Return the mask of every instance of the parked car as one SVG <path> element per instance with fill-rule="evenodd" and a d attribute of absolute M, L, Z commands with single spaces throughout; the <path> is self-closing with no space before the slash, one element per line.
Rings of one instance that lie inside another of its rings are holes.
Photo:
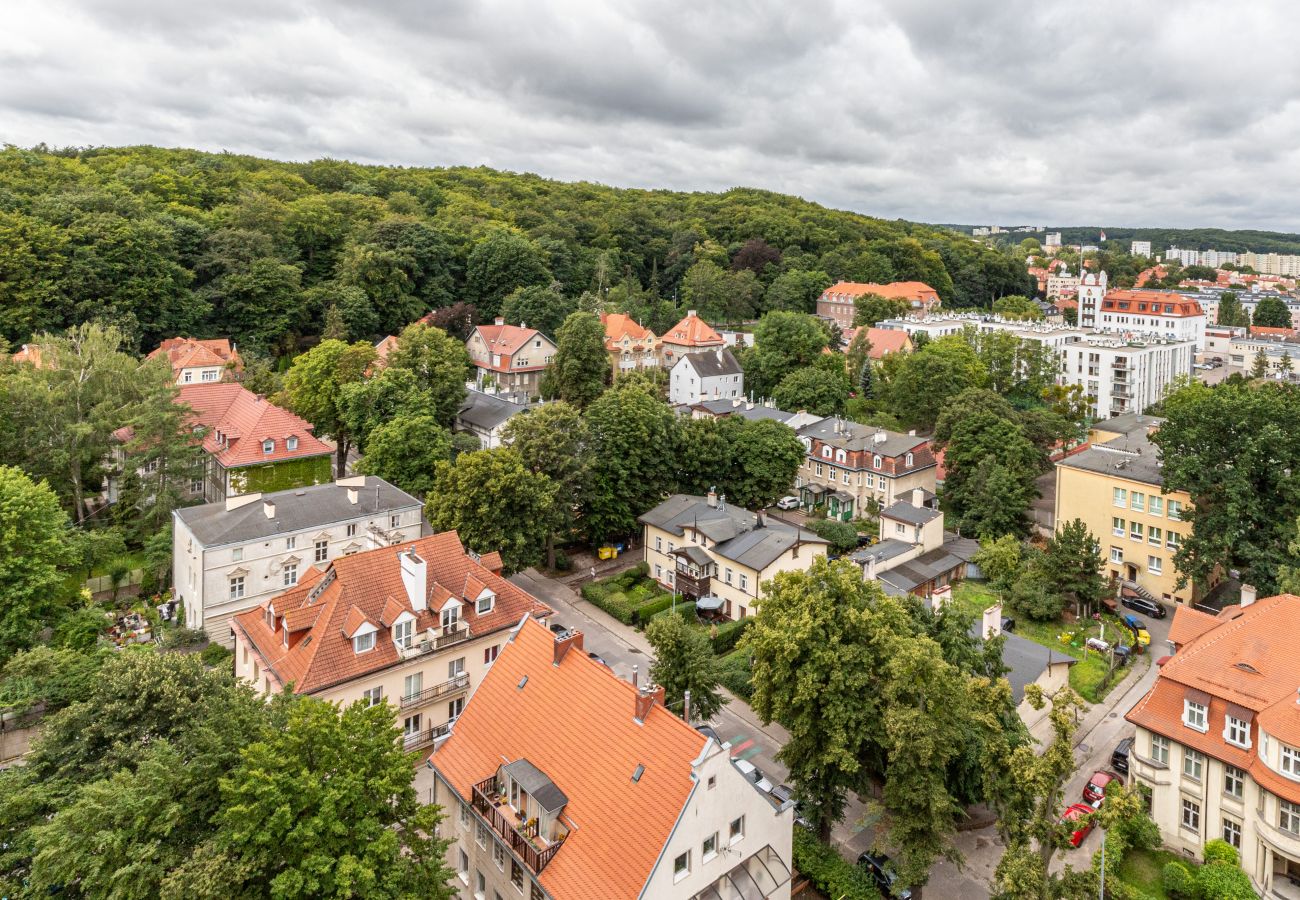
<path fill-rule="evenodd" d="M 774 786 L 762 771 L 746 760 L 733 760 L 733 763 L 752 784 L 765 793 L 771 793 Z"/>
<path fill-rule="evenodd" d="M 1106 641 L 1100 638 L 1092 637 L 1086 640 L 1085 644 L 1086 648 L 1094 650 L 1103 653 L 1108 653 L 1110 650 L 1110 644 Z"/>
<path fill-rule="evenodd" d="M 1134 738 L 1130 737 L 1126 737 L 1117 744 L 1112 754 L 1110 762 L 1111 768 L 1125 776 L 1129 774 L 1129 759 L 1130 753 L 1134 744 Z"/>
<path fill-rule="evenodd" d="M 1014 632 L 1016 627 L 1016 622 L 1014 618 L 1008 617 L 1003 617 L 1001 620 L 1001 630 L 1004 632 Z"/>
<path fill-rule="evenodd" d="M 1084 788 L 1082 794 L 1084 801 L 1091 803 L 1098 803 L 1103 800 L 1106 786 L 1111 782 L 1116 780 L 1115 776 L 1107 772 L 1099 771 L 1093 775 Z"/>
<path fill-rule="evenodd" d="M 568 627 L 556 621 L 550 621 L 549 628 L 551 632 L 557 635 L 563 635 L 569 631 Z"/>
<path fill-rule="evenodd" d="M 1163 619 L 1168 615 L 1162 604 L 1137 596 L 1124 596 L 1121 600 L 1122 605 L 1137 612 L 1143 613 L 1158 619 Z"/>
<path fill-rule="evenodd" d="M 889 856 L 881 854 L 873 854 L 869 852 L 863 852 L 858 859 L 858 865 L 864 868 L 875 883 L 882 897 L 898 900 L 910 900 L 912 893 L 909 889 L 898 884 L 898 879 Z"/>
<path fill-rule="evenodd" d="M 798 497 L 787 495 L 778 500 L 776 504 L 777 508 L 783 510 L 793 510 L 798 508 L 800 504 Z"/>
<path fill-rule="evenodd" d="M 608 664 L 601 656 L 594 652 L 588 652 L 588 657 L 594 661 L 608 668 Z"/>
<path fill-rule="evenodd" d="M 1093 806 L 1083 803 L 1076 803 L 1067 808 L 1062 814 L 1060 824 L 1074 826 L 1070 838 L 1070 846 L 1078 848 L 1093 828 L 1092 814 L 1096 811 Z"/>
<path fill-rule="evenodd" d="M 708 737 L 712 738 L 717 743 L 721 746 L 723 742 L 719 734 L 711 725 L 705 724 L 696 726 L 696 730 Z"/>

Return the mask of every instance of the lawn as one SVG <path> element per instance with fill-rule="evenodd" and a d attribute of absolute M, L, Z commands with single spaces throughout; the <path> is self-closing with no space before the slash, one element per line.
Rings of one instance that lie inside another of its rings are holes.
<path fill-rule="evenodd" d="M 1125 853 L 1124 858 L 1120 866 L 1118 876 L 1124 883 L 1140 890 L 1146 896 L 1160 900 L 1167 898 L 1163 885 L 1162 878 L 1163 866 L 1172 861 L 1188 862 L 1186 858 L 1166 850 L 1155 850 L 1151 851 L 1132 849 Z"/>

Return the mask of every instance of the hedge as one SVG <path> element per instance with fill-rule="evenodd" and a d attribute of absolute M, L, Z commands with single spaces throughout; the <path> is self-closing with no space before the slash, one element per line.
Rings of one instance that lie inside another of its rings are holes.
<path fill-rule="evenodd" d="M 593 583 L 582 586 L 581 593 L 586 601 L 610 614 L 624 624 L 632 624 L 633 609 L 628 603 L 625 594 L 618 590 L 608 591 L 607 587 L 599 583 Z"/>
<path fill-rule="evenodd" d="M 753 694 L 751 662 L 747 652 L 737 651 L 721 659 L 720 676 L 719 681 L 726 689 L 746 702 L 750 702 Z"/>
<path fill-rule="evenodd" d="M 712 636 L 711 641 L 714 653 L 720 656 L 724 656 L 734 650 L 740 639 L 748 629 L 752 621 L 752 617 L 721 624 Z"/>
<path fill-rule="evenodd" d="M 845 900 L 877 900 L 879 895 L 872 880 L 864 870 L 846 861 L 834 847 L 822 842 L 806 828 L 795 827 L 793 837 L 793 853 L 795 868 L 812 882 L 817 889 L 828 897 Z"/>
<path fill-rule="evenodd" d="M 674 603 L 674 596 L 670 594 L 664 594 L 656 598 L 644 603 L 635 609 L 632 618 L 632 624 L 643 627 L 647 624 L 650 618 L 672 608 Z M 679 608 L 692 606 L 692 601 L 682 598 L 677 598 L 677 604 Z"/>

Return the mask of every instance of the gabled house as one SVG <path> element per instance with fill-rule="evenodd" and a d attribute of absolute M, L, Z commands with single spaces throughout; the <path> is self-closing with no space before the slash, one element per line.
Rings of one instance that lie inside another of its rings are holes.
<path fill-rule="evenodd" d="M 923 315 L 939 307 L 940 301 L 937 292 L 927 284 L 920 282 L 895 282 L 887 284 L 869 283 L 839 282 L 825 290 L 816 302 L 816 314 L 820 317 L 833 321 L 843 329 L 853 327 L 856 300 L 862 296 L 874 295 L 889 299 L 900 299 L 905 301 L 916 314 Z"/>
<path fill-rule="evenodd" d="M 480 388 L 491 383 L 499 391 L 520 392 L 530 396 L 538 396 L 542 374 L 550 364 L 557 349 L 553 341 L 535 329 L 519 326 L 507 325 L 502 317 L 497 317 L 493 325 L 477 325 L 466 342 L 467 351 L 476 370 L 476 378 Z"/>
<path fill-rule="evenodd" d="M 802 506 L 807 510 L 824 509 L 828 516 L 845 520 L 870 515 L 873 510 L 887 506 L 902 498 L 910 498 L 912 489 L 920 488 L 933 494 L 936 487 L 936 461 L 928 439 L 912 433 L 903 434 L 831 416 L 804 427 L 798 433 L 807 453 L 805 464 L 795 480 Z"/>
<path fill-rule="evenodd" d="M 518 402 L 507 397 L 469 389 L 456 415 L 455 426 L 456 431 L 472 434 L 479 438 L 481 449 L 494 449 L 502 446 L 502 433 L 510 419 L 529 408 L 526 402 Z"/>
<path fill-rule="evenodd" d="M 721 349 L 710 352 L 685 354 L 671 367 L 669 385 L 669 402 L 678 405 L 691 405 L 706 400 L 742 399 L 744 395 L 744 377 L 742 368 L 730 350 Z"/>
<path fill-rule="evenodd" d="M 601 312 L 599 317 L 605 332 L 605 347 L 610 356 L 613 375 L 659 367 L 658 339 L 650 329 L 644 327 L 626 314 Z"/>
<path fill-rule="evenodd" d="M 660 351 L 663 366 L 670 368 L 684 355 L 724 349 L 726 345 L 724 338 L 706 322 L 700 318 L 695 310 L 689 310 L 686 316 L 660 337 Z"/>
<path fill-rule="evenodd" d="M 203 340 L 183 337 L 165 339 L 147 358 L 154 359 L 162 356 L 167 358 L 177 383 L 182 385 L 236 380 L 243 369 L 243 362 L 233 344 L 226 338 Z"/>
<path fill-rule="evenodd" d="M 718 900 L 786 900 L 790 895 L 793 807 L 758 789 L 733 761 L 729 746 L 697 731 L 664 706 L 664 689 L 622 681 L 603 665 L 586 656 L 580 631 L 554 635 L 538 622 L 526 620 L 515 630 L 444 741 L 438 740 L 427 762 L 434 775 L 433 799 L 447 812 L 439 836 L 451 841 L 448 862 L 458 878 L 461 897 L 542 900 Z"/>
<path fill-rule="evenodd" d="M 501 576 L 499 554 L 476 557 L 464 549 L 456 532 L 448 531 L 400 544 L 333 558 L 324 570 L 310 569 L 297 585 L 232 619 L 235 647 L 235 674 L 266 695 L 288 689 L 334 702 L 391 703 L 402 726 L 407 750 L 429 745 L 460 715 L 466 700 L 495 661 L 512 628 L 524 618 L 549 616 L 550 608 Z"/>
<path fill-rule="evenodd" d="M 973 560 L 980 547 L 977 541 L 944 531 L 944 514 L 934 506 L 934 495 L 915 487 L 908 499 L 898 501 L 882 510 L 879 515 L 879 542 L 859 549 L 850 555 L 850 559 L 862 567 L 864 579 L 878 581 L 886 593 L 898 596 L 911 594 L 924 598 L 946 593 L 958 581 L 973 573 Z"/>

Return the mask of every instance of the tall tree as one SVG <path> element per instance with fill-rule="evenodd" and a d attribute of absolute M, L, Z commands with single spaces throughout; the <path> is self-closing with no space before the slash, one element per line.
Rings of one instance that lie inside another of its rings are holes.
<path fill-rule="evenodd" d="M 326 340 L 295 359 L 284 380 L 283 402 L 314 426 L 316 434 L 330 437 L 337 444 L 335 468 L 336 478 L 345 475 L 348 452 L 352 446 L 353 436 L 344 420 L 340 400 L 347 385 L 360 382 L 375 359 L 375 348 L 365 341 L 348 345 L 341 341 Z"/>
<path fill-rule="evenodd" d="M 747 388 L 761 396 L 770 396 L 782 380 L 797 370 L 814 365 L 828 345 L 829 333 L 821 321 L 808 314 L 782 311 L 775 311 L 765 315 L 754 328 L 755 346 L 745 351 L 743 357 Z"/>
<path fill-rule="evenodd" d="M 841 414 L 844 410 L 850 386 L 847 375 L 842 371 L 836 371 L 822 367 L 808 367 L 792 372 L 777 385 L 772 394 L 772 398 L 778 407 L 785 410 L 805 410 L 815 415 L 826 416 Z"/>
<path fill-rule="evenodd" d="M 1044 318 L 1043 312 L 1039 308 L 1030 298 L 1020 295 L 1008 295 L 995 300 L 992 307 L 994 313 L 1006 319 L 1021 320 L 1038 320 Z"/>
<path fill-rule="evenodd" d="M 811 313 L 815 312 L 817 298 L 834 282 L 825 272 L 792 269 L 777 276 L 768 287 L 764 299 L 764 309 L 769 310 L 786 310 L 796 312 Z"/>
<path fill-rule="evenodd" d="M 543 251 L 534 243 L 522 235 L 499 228 L 474 245 L 466 260 L 467 294 L 482 314 L 490 319 L 500 308 L 502 300 L 516 289 L 529 286 L 547 286 L 552 279 Z"/>
<path fill-rule="evenodd" d="M 646 636 L 654 651 L 655 659 L 651 666 L 650 676 L 654 683 L 665 688 L 665 703 L 689 722 L 708 721 L 718 713 L 728 700 L 720 690 L 721 666 L 704 631 L 689 626 L 680 615 L 664 614 L 652 618 L 646 629 Z M 684 706 L 687 691 L 690 696 L 689 717 Z"/>
<path fill-rule="evenodd" d="M 1238 294 L 1233 291 L 1224 291 L 1220 297 L 1216 321 L 1219 326 L 1244 326 L 1249 324 L 1248 316 L 1241 304 Z"/>
<path fill-rule="evenodd" d="M 619 385 L 603 393 L 584 413 L 591 436 L 591 495 L 587 505 L 584 524 L 589 536 L 598 541 L 629 534 L 635 529 L 637 517 L 657 504 L 675 484 L 675 474 L 669 450 L 675 443 L 675 416 L 667 405 L 639 384 Z"/>
<path fill-rule="evenodd" d="M 434 488 L 437 464 L 451 457 L 451 435 L 433 416 L 417 414 L 397 416 L 376 426 L 370 433 L 365 445 L 365 452 L 356 467 L 358 472 L 377 476 L 421 498 Z"/>
<path fill-rule="evenodd" d="M 17 650 L 29 646 L 43 626 L 53 624 L 53 618 L 66 600 L 60 566 L 66 564 L 69 550 L 69 522 L 56 496 L 46 483 L 35 483 L 18 468 L 0 466 L 0 598 L 0 661 Z"/>
<path fill-rule="evenodd" d="M 563 400 L 580 409 L 585 408 L 598 398 L 605 389 L 611 378 L 610 358 L 604 344 L 604 327 L 596 314 L 579 311 L 568 315 L 558 332 L 557 351 L 542 380 L 541 389 L 546 396 Z"/>
<path fill-rule="evenodd" d="M 501 306 L 501 314 L 507 324 L 522 325 L 536 329 L 549 337 L 556 335 L 568 315 L 574 311 L 575 303 L 557 290 L 555 284 L 548 287 L 534 286 L 519 288 L 506 297 Z"/>
<path fill-rule="evenodd" d="M 961 336 L 954 335 L 932 341 L 911 354 L 898 355 L 897 369 L 887 387 L 886 401 L 891 411 L 903 421 L 918 428 L 932 428 L 938 415 L 951 399 L 967 388 L 984 386 L 988 376 L 987 368 L 975 351 Z"/>
<path fill-rule="evenodd" d="M 1258 327 L 1281 328 L 1289 329 L 1294 327 L 1290 312 L 1285 302 L 1277 297 L 1269 296 L 1259 300 L 1255 307 L 1252 317 L 1252 324 Z"/>
<path fill-rule="evenodd" d="M 435 326 L 418 322 L 405 327 L 398 336 L 397 345 L 387 358 L 387 368 L 409 371 L 415 376 L 419 384 L 427 390 L 433 401 L 435 417 L 445 428 L 451 425 L 466 396 L 466 383 L 470 376 L 471 366 L 469 357 L 462 340 Z"/>
<path fill-rule="evenodd" d="M 411 370 L 389 366 L 382 369 L 376 376 L 344 385 L 337 403 L 340 420 L 357 447 L 366 453 L 370 436 L 375 428 L 400 416 L 411 417 L 428 417 L 441 422 L 438 406 L 432 393 L 422 385 Z"/>
<path fill-rule="evenodd" d="M 1262 347 L 1255 355 L 1252 362 L 1251 377 L 1256 379 L 1263 378 L 1267 375 L 1269 366 L 1268 358 L 1265 351 Z"/>
<path fill-rule="evenodd" d="M 1082 618 L 1091 614 L 1093 607 L 1106 594 L 1106 583 L 1102 576 L 1102 562 L 1098 542 L 1081 519 L 1076 518 L 1061 525 L 1048 541 L 1043 558 L 1043 569 L 1057 592 L 1073 601 L 1077 615 Z"/>
<path fill-rule="evenodd" d="M 586 422 L 576 408 L 563 401 L 556 401 L 513 417 L 505 427 L 502 440 L 519 454 L 524 464 L 531 472 L 549 477 L 557 486 L 557 502 L 572 512 L 580 508 L 588 495 L 590 471 L 590 437 Z M 556 536 L 554 532 L 547 536 L 547 566 L 554 569 Z M 561 527 L 572 526 L 572 516 L 560 514 L 557 518 Z"/>
<path fill-rule="evenodd" d="M 894 298 L 886 298 L 876 294 L 867 293 L 859 296 L 854 300 L 855 312 L 853 324 L 858 327 L 871 327 L 886 319 L 896 318 L 907 315 L 909 308 L 905 300 Z"/>
<path fill-rule="evenodd" d="M 847 369 L 851 378 L 860 379 L 863 364 L 869 360 L 872 347 L 868 336 L 869 328 L 859 328 L 850 343 L 846 353 L 846 359 Z"/>

